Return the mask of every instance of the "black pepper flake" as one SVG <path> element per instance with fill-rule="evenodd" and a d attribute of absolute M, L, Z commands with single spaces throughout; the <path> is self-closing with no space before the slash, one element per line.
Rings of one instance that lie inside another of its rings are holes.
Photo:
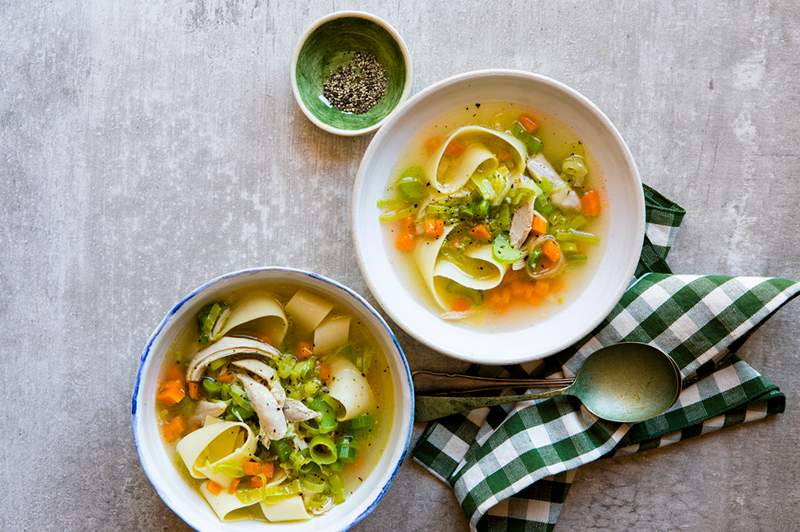
<path fill-rule="evenodd" d="M 336 108 L 346 113 L 361 114 L 365 113 L 377 104 L 385 95 L 388 84 L 385 69 L 372 54 L 360 51 L 354 53 L 350 62 L 334 70 L 323 83 L 323 96 Z"/>
<path fill-rule="evenodd" d="M 480 108 L 481 104 L 479 103 L 477 103 L 475 104 L 476 108 Z"/>

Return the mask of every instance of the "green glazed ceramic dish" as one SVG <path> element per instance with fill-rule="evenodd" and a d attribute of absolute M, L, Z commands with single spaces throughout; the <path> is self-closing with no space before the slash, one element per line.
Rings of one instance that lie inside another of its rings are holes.
<path fill-rule="evenodd" d="M 364 12 L 347 11 L 334 13 L 319 20 L 306 31 L 297 49 L 291 71 L 292 85 L 296 100 L 307 117 L 318 126 L 325 130 L 336 134 L 352 136 L 366 133 L 375 130 L 407 96 L 410 90 L 411 68 L 408 51 L 400 35 L 388 23 L 377 17 Z M 323 83 L 332 72 L 350 61 L 354 52 L 369 52 L 379 61 L 385 70 L 388 82 L 385 94 L 377 104 L 364 114 L 345 113 L 330 105 L 323 96 Z"/>

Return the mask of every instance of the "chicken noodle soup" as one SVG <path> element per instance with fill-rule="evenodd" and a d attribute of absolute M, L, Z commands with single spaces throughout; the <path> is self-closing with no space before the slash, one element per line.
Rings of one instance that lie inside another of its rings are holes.
<path fill-rule="evenodd" d="M 410 272 L 410 285 L 420 285 L 428 301 L 443 318 L 477 325 L 497 323 L 499 315 L 533 315 L 539 317 L 556 308 L 579 289 L 601 253 L 603 183 L 581 141 L 556 120 L 511 103 L 476 103 L 446 115 L 424 129 L 410 145 L 389 186 L 386 197 L 378 202 L 381 222 L 387 227 L 387 247 L 400 258 L 394 262 Z"/>
<path fill-rule="evenodd" d="M 387 363 L 366 328 L 330 301 L 304 289 L 287 291 L 284 287 L 258 287 L 206 305 L 174 343 L 165 361 L 156 398 L 163 439 L 188 481 L 194 484 L 220 519 L 254 518 L 280 522 L 306 519 L 324 513 L 350 496 L 379 458 L 389 434 L 392 387 Z"/>

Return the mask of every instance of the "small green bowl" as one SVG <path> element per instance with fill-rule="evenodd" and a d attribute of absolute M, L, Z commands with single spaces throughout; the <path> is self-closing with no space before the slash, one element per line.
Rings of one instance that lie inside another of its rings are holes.
<path fill-rule="evenodd" d="M 323 17 L 306 30 L 297 46 L 291 68 L 292 88 L 296 101 L 306 116 L 321 129 L 338 135 L 351 136 L 361 135 L 376 130 L 396 108 L 408 97 L 411 87 L 411 64 L 408 49 L 398 32 L 387 22 L 372 14 L 356 11 L 340 11 Z M 385 70 L 388 81 L 386 93 L 378 103 L 364 114 L 357 114 L 342 112 L 327 102 L 323 95 L 323 83 L 332 72 L 351 60 L 352 52 L 358 51 L 370 53 L 379 61 Z"/>

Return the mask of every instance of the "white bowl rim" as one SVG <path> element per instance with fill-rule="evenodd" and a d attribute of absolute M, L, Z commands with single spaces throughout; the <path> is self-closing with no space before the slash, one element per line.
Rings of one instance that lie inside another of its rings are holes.
<path fill-rule="evenodd" d="M 496 68 L 470 71 L 448 77 L 427 87 L 412 97 L 392 114 L 382 128 L 371 140 L 363 156 L 354 182 L 351 200 L 351 228 L 357 261 L 363 277 L 370 291 L 381 307 L 398 326 L 421 343 L 439 352 L 460 360 L 488 365 L 498 365 L 517 364 L 543 359 L 570 346 L 596 328 L 610 313 L 627 289 L 628 283 L 620 283 L 616 292 L 596 318 L 578 329 L 581 334 L 574 334 L 552 348 L 536 354 L 515 356 L 497 362 L 496 355 L 491 358 L 475 356 L 465 357 L 460 353 L 436 342 L 434 338 L 427 338 L 417 334 L 413 326 L 392 309 L 370 276 L 358 238 L 360 231 L 357 222 L 358 198 L 366 178 L 366 169 L 378 146 L 391 129 L 417 102 L 442 89 L 465 81 L 498 76 L 514 77 L 538 82 L 565 93 L 579 102 L 605 126 L 621 149 L 625 162 L 632 171 L 632 176 L 641 191 L 642 183 L 639 171 L 628 146 L 614 124 L 594 103 L 581 93 L 565 84 L 545 75 L 514 69 Z M 644 242 L 646 219 L 643 191 L 636 195 L 637 223 L 637 246 L 640 250 Z M 625 279 L 632 280 L 641 254 L 634 254 L 625 271 Z"/>
<path fill-rule="evenodd" d="M 324 16 L 313 23 L 303 32 L 295 48 L 290 68 L 290 80 L 294 98 L 301 110 L 308 119 L 319 128 L 336 135 L 345 136 L 360 136 L 374 131 L 380 127 L 400 108 L 407 99 L 411 90 L 413 75 L 412 63 L 409 50 L 401 35 L 390 23 L 378 16 L 364 11 L 354 10 L 343 10 L 334 12 Z M 406 72 L 403 89 L 399 99 L 392 110 L 383 118 L 374 124 L 364 128 L 353 130 L 338 128 L 330 125 L 320 120 L 308 109 L 300 96 L 296 78 L 296 68 L 301 49 L 311 34 L 322 25 L 336 19 L 349 17 L 362 18 L 371 21 L 386 30 L 396 42 L 401 51 Z"/>
<path fill-rule="evenodd" d="M 383 498 L 392 484 L 404 462 L 409 449 L 413 432 L 414 414 L 414 391 L 410 368 L 403 349 L 394 333 L 382 315 L 362 296 L 347 286 L 323 275 L 298 268 L 275 266 L 267 266 L 241 269 L 220 275 L 205 282 L 181 298 L 166 314 L 149 338 L 139 360 L 131 403 L 131 423 L 132 433 L 139 461 L 150 484 L 164 503 L 189 526 L 197 530 L 202 530 L 201 524 L 192 515 L 179 510 L 177 504 L 157 485 L 142 454 L 137 427 L 137 403 L 144 365 L 156 340 L 160 338 L 179 310 L 186 304 L 213 286 L 226 280 L 261 272 L 279 272 L 303 275 L 330 285 L 349 296 L 371 314 L 390 337 L 405 371 L 405 378 L 410 399 L 410 416 L 405 430 L 406 435 L 402 450 L 389 476 L 370 504 L 352 521 L 343 525 L 345 529 L 355 526 L 374 510 Z"/>

